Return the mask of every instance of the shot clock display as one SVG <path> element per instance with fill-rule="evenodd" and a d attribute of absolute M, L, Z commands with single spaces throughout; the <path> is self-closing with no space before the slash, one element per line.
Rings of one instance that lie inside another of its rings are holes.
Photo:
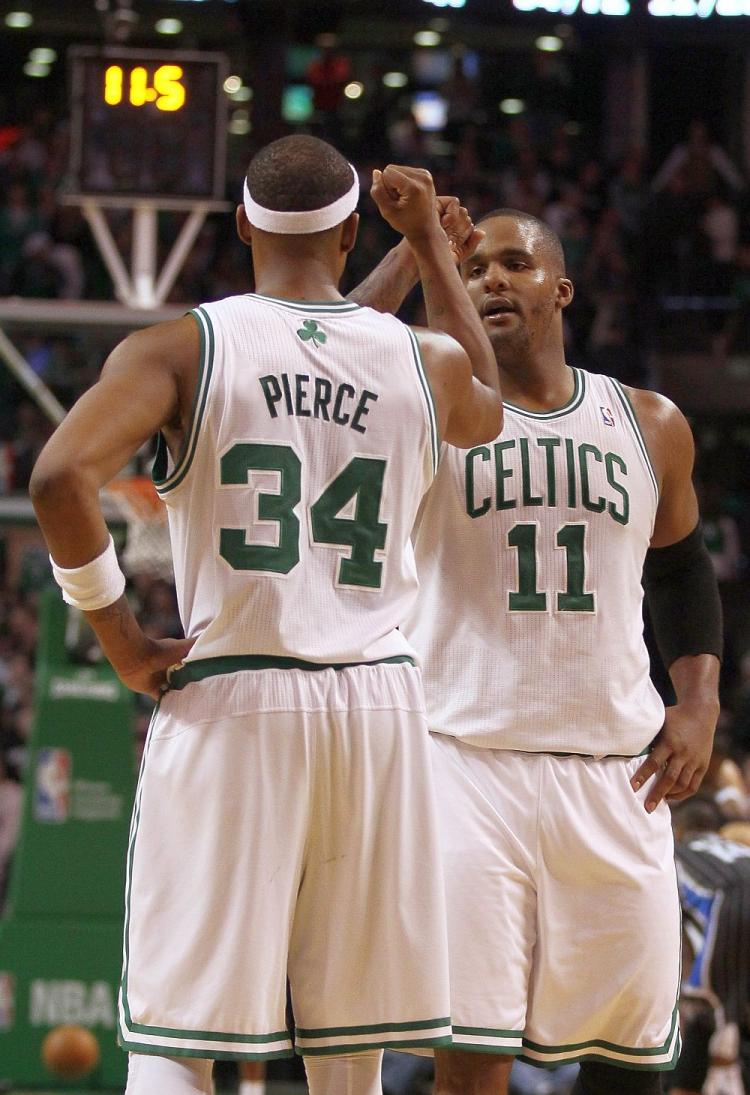
<path fill-rule="evenodd" d="M 155 69 L 153 76 L 153 87 L 149 86 L 149 74 L 146 66 L 136 65 L 128 70 L 120 64 L 107 65 L 104 74 L 104 101 L 111 106 L 117 106 L 126 100 L 133 106 L 143 106 L 147 103 L 153 102 L 157 110 L 168 112 L 178 111 L 184 106 L 186 98 L 184 79 L 185 71 L 183 67 L 175 64 L 164 64 Z M 124 86 L 126 79 L 130 79 L 127 91 Z"/>
<path fill-rule="evenodd" d="M 101 49 L 76 48 L 70 52 L 72 96 L 70 186 L 77 194 L 91 196 L 105 195 L 209 200 L 223 198 L 227 102 L 222 90 L 227 68 L 225 56 L 216 54 L 106 48 Z"/>

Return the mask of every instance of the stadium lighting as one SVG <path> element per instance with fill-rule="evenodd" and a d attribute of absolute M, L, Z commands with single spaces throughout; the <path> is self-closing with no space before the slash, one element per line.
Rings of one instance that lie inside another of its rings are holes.
<path fill-rule="evenodd" d="M 382 81 L 385 86 L 391 88 L 400 88 L 405 86 L 408 82 L 408 77 L 405 73 L 397 71 L 393 71 L 387 72 L 383 75 Z"/>
<path fill-rule="evenodd" d="M 223 90 L 230 96 L 238 92 L 242 86 L 242 78 L 238 75 L 228 75 L 223 83 Z"/>
<path fill-rule="evenodd" d="M 523 100 L 515 98 L 505 98 L 499 104 L 499 109 L 503 114 L 510 115 L 517 115 L 523 113 L 526 108 L 526 104 Z"/>
<path fill-rule="evenodd" d="M 557 52 L 563 49 L 564 44 L 562 39 L 555 35 L 544 35 L 536 39 L 535 45 L 538 50 L 544 52 Z"/>
<path fill-rule="evenodd" d="M 23 29 L 32 25 L 33 21 L 33 17 L 30 12 L 24 11 L 11 11 L 5 17 L 5 25 L 13 29 Z"/>
<path fill-rule="evenodd" d="M 345 86 L 344 91 L 345 97 L 351 100 L 356 100 L 362 97 L 364 90 L 364 85 L 358 81 L 351 81 Z"/>
<path fill-rule="evenodd" d="M 441 36 L 438 32 L 429 30 L 415 32 L 413 40 L 417 46 L 430 47 L 434 47 L 440 44 L 441 40 Z"/>
<path fill-rule="evenodd" d="M 31 61 L 27 61 L 23 68 L 24 75 L 36 78 L 46 77 L 50 71 L 49 65 Z"/>
<path fill-rule="evenodd" d="M 228 126 L 228 130 L 232 135 L 239 136 L 247 135 L 251 130 L 251 124 L 248 111 L 240 108 L 232 113 Z"/>
<path fill-rule="evenodd" d="M 182 32 L 183 26 L 182 22 L 178 19 L 172 18 L 161 18 L 155 24 L 155 29 L 157 33 L 165 35 L 176 35 Z"/>
<path fill-rule="evenodd" d="M 236 102 L 249 102 L 253 97 L 253 89 L 245 85 L 241 85 L 236 91 L 229 93 L 229 98 Z"/>
<path fill-rule="evenodd" d="M 53 64 L 57 59 L 57 52 L 53 49 L 45 47 L 38 47 L 31 50 L 29 54 L 29 60 L 38 64 L 49 65 Z"/>

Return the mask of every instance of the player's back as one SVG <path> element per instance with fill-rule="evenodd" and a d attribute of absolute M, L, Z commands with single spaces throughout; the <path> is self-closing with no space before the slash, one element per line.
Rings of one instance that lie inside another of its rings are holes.
<path fill-rule="evenodd" d="M 409 536 L 419 502 L 434 474 L 436 449 L 434 409 L 413 334 L 398 320 L 346 302 L 313 304 L 247 295 L 201 306 L 193 312 L 201 332 L 202 358 L 192 423 L 184 450 L 175 466 L 161 444 L 155 467 L 157 487 L 168 506 L 178 597 L 186 635 L 198 637 L 189 660 L 240 654 L 330 664 L 369 662 L 412 653 L 398 629 L 416 594 L 416 576 Z"/>

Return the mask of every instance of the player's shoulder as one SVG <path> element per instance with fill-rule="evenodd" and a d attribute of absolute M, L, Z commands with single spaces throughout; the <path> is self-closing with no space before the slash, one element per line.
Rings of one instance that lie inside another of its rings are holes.
<path fill-rule="evenodd" d="M 664 482 L 665 477 L 675 474 L 683 475 L 685 469 L 691 469 L 694 457 L 694 442 L 691 428 L 684 414 L 671 399 L 654 390 L 622 386 L 633 408 L 660 482 Z"/>
<path fill-rule="evenodd" d="M 428 355 L 437 363 L 444 360 L 448 364 L 461 359 L 468 359 L 465 351 L 455 338 L 444 332 L 414 325 L 409 328 L 416 337 L 423 355 Z"/>
<path fill-rule="evenodd" d="M 145 366 L 152 370 L 161 366 L 172 371 L 182 363 L 192 361 L 199 349 L 200 340 L 198 330 L 192 317 L 187 314 L 176 319 L 164 321 L 130 333 L 125 339 L 116 346 L 107 359 L 107 368 L 115 369 L 133 364 Z"/>
<path fill-rule="evenodd" d="M 684 414 L 671 399 L 659 392 L 649 389 L 636 388 L 628 385 L 621 385 L 632 405 L 642 429 L 658 436 L 692 437 L 689 424 Z"/>

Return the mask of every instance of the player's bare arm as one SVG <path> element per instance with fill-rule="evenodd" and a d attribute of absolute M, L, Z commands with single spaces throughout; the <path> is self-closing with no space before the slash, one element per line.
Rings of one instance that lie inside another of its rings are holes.
<path fill-rule="evenodd" d="M 454 262 L 453 255 L 437 215 L 433 183 L 429 172 L 419 169 L 390 165 L 382 172 L 374 172 L 372 195 L 382 215 L 409 243 L 418 265 L 424 292 L 428 321 L 431 329 L 445 332 L 461 346 L 463 356 L 444 340 L 441 344 L 428 332 L 420 331 L 418 335 L 435 395 L 440 423 L 446 438 L 456 444 L 470 445 L 493 439 L 500 431 L 502 424 L 502 406 L 499 389 L 499 376 L 493 350 L 474 307 L 464 289 Z M 471 373 L 467 372 L 465 358 L 470 364 Z"/>
<path fill-rule="evenodd" d="M 653 568 L 655 589 L 659 589 L 660 566 L 670 570 L 669 584 L 680 599 L 679 614 L 683 627 L 690 628 L 691 618 L 702 628 L 706 612 L 701 596 L 709 597 L 713 615 L 719 602 L 711 569 L 698 530 L 699 509 L 692 481 L 694 446 L 691 430 L 683 415 L 670 401 L 656 393 L 630 389 L 628 393 L 634 405 L 653 462 L 661 492 L 651 544 L 646 566 L 646 588 L 654 618 L 665 611 L 670 599 L 649 591 L 648 570 Z M 676 801 L 696 793 L 708 767 L 719 709 L 718 688 L 720 661 L 715 653 L 702 652 L 716 640 L 704 641 L 697 628 L 693 637 L 676 636 L 675 643 L 692 643 L 695 649 L 671 659 L 680 646 L 671 647 L 668 634 L 666 659 L 677 702 L 666 710 L 665 722 L 648 757 L 633 777 L 632 785 L 636 790 L 647 780 L 655 777 L 646 800 L 646 809 L 652 811 L 665 796 Z M 664 620 L 660 629 L 669 628 L 675 623 Z M 653 619 L 659 641 L 659 620 Z M 658 642 L 664 656 L 664 641 Z"/>
<path fill-rule="evenodd" d="M 418 339 L 424 365 L 435 401 L 439 433 L 442 440 L 459 448 L 467 448 L 496 439 L 502 427 L 502 407 L 498 413 L 498 399 L 493 391 L 478 380 L 472 373 L 472 363 L 463 348 L 451 336 L 424 328 L 413 328 Z"/>
<path fill-rule="evenodd" d="M 408 294 L 419 281 L 419 272 L 415 257 L 407 241 L 402 239 L 361 283 L 348 294 L 348 299 L 363 306 L 368 306 L 382 312 L 395 314 Z M 447 238 L 457 266 L 474 252 L 485 235 L 483 231 L 475 228 L 467 209 L 460 205 L 458 197 L 437 195 L 436 206 L 441 226 Z"/>
<path fill-rule="evenodd" d="M 109 542 L 109 535 L 99 502 L 99 492 L 153 434 L 162 429 L 174 457 L 178 454 L 188 424 L 199 359 L 199 334 L 194 320 L 188 317 L 131 335 L 110 354 L 98 382 L 78 401 L 47 443 L 34 468 L 29 491 L 54 564 L 67 570 L 81 568 L 103 555 Z M 183 640 L 151 640 L 142 633 L 123 594 L 113 604 L 85 613 L 115 670 L 128 687 L 156 696 L 164 682 L 167 667 L 183 658 L 192 644 Z"/>

